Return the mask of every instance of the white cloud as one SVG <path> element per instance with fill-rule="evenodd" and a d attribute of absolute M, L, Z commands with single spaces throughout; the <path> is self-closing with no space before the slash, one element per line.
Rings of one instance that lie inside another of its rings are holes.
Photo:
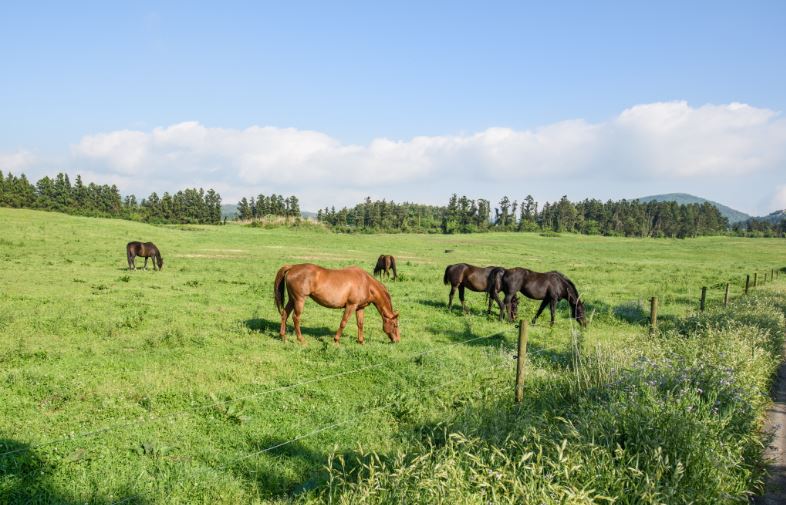
<path fill-rule="evenodd" d="M 71 165 L 75 170 L 92 173 L 100 181 L 112 181 L 125 190 L 142 194 L 194 185 L 213 186 L 228 200 L 257 191 L 289 191 L 316 199 L 306 207 L 354 203 L 339 199 L 336 195 L 374 194 L 398 197 L 425 188 L 445 188 L 435 199 L 440 201 L 447 192 L 471 190 L 476 185 L 505 185 L 530 185 L 552 180 L 557 187 L 563 181 L 638 181 L 645 189 L 649 183 L 671 181 L 678 187 L 689 182 L 694 185 L 708 179 L 736 178 L 773 173 L 786 163 L 786 121 L 778 112 L 737 103 L 692 107 L 685 102 L 662 102 L 634 106 L 603 122 L 591 123 L 580 119 L 559 122 L 528 130 L 494 127 L 476 133 L 417 137 L 407 140 L 375 139 L 365 145 L 345 144 L 323 132 L 256 125 L 245 129 L 211 128 L 193 120 L 147 131 L 122 130 L 85 136 L 71 148 Z M 14 163 L 19 167 L 27 158 L 17 153 Z"/>
<path fill-rule="evenodd" d="M 26 150 L 17 150 L 16 152 L 10 153 L 4 153 L 0 152 L 0 170 L 7 172 L 19 172 L 33 166 L 40 161 L 38 157 L 31 152 Z"/>

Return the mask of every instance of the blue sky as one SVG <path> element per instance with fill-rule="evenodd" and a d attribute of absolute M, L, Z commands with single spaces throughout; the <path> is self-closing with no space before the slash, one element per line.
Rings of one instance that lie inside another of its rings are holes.
<path fill-rule="evenodd" d="M 208 7 L 174 2 L 20 3 L 0 6 L 0 168 L 37 176 L 63 169 L 143 195 L 195 184 L 216 186 L 228 202 L 253 192 L 296 192 L 306 208 L 351 203 L 363 196 L 442 203 L 452 191 L 496 199 L 504 193 L 519 199 L 531 192 L 540 201 L 567 194 L 571 199 L 632 197 L 659 192 L 690 191 L 756 214 L 786 207 L 786 31 L 786 2 L 390 2 L 277 2 L 222 2 Z"/>

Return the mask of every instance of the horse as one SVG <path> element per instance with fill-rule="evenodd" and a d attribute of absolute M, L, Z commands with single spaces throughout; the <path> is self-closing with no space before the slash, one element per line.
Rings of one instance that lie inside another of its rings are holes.
<path fill-rule="evenodd" d="M 496 300 L 500 308 L 500 321 L 506 315 L 513 321 L 511 301 L 518 291 L 530 299 L 543 300 L 532 322 L 533 326 L 547 305 L 549 306 L 552 326 L 554 324 L 556 306 L 559 301 L 564 299 L 568 301 L 571 311 L 571 317 L 577 320 L 582 326 L 586 326 L 585 310 L 579 294 L 573 282 L 557 270 L 544 273 L 535 272 L 525 268 L 497 269 L 490 275 L 489 290 L 490 304 L 492 299 Z M 504 301 L 499 300 L 499 291 L 505 291 Z"/>
<path fill-rule="evenodd" d="M 398 322 L 399 313 L 393 310 L 390 294 L 383 284 L 359 267 L 353 266 L 341 269 L 329 269 L 308 263 L 292 265 L 284 265 L 277 272 L 274 283 L 274 293 L 275 305 L 281 316 L 280 336 L 286 342 L 286 323 L 290 314 L 294 311 L 293 320 L 298 343 L 305 344 L 300 327 L 300 320 L 306 298 L 309 297 L 326 308 L 344 308 L 344 313 L 340 324 L 333 341 L 338 344 L 343 331 L 351 315 L 355 312 L 358 329 L 357 343 L 363 344 L 365 340 L 363 331 L 364 317 L 364 308 L 373 303 L 383 319 L 383 330 L 394 344 L 400 341 Z M 285 290 L 289 293 L 289 300 L 284 304 Z"/>
<path fill-rule="evenodd" d="M 391 269 L 393 273 L 393 280 L 397 281 L 396 261 L 394 256 L 390 255 L 380 255 L 378 259 L 375 267 L 373 271 L 374 276 L 378 276 L 381 278 L 384 273 L 385 278 L 389 278 Z"/>
<path fill-rule="evenodd" d="M 460 263 L 447 266 L 443 276 L 443 283 L 452 285 L 449 297 L 448 309 L 451 309 L 455 292 L 458 287 L 459 297 L 464 312 L 467 312 L 464 294 L 466 288 L 476 292 L 487 292 L 489 274 L 496 268 L 500 268 L 495 266 L 483 267 L 478 267 L 464 263 Z"/>
<path fill-rule="evenodd" d="M 158 266 L 158 270 L 161 270 L 163 266 L 163 259 L 159 250 L 152 242 L 143 243 L 138 241 L 128 242 L 126 247 L 128 264 L 130 270 L 135 270 L 135 257 L 139 256 L 145 258 L 144 269 L 147 269 L 147 262 L 149 258 L 152 258 L 154 271 Z"/>

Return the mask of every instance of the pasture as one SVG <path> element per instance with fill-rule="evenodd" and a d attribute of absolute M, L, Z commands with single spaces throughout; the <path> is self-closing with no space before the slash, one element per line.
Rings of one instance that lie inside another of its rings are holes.
<path fill-rule="evenodd" d="M 341 487 L 330 495 L 329 461 L 351 461 L 355 455 L 405 453 L 447 426 L 459 426 L 492 402 L 512 399 L 516 327 L 485 316 L 484 294 L 467 292 L 470 314 L 446 310 L 449 288 L 441 283 L 445 265 L 460 262 L 482 265 L 524 266 L 539 271 L 558 269 L 574 280 L 593 322 L 580 339 L 583 348 L 633 361 L 647 343 L 647 299 L 659 296 L 661 326 L 672 328 L 697 311 L 701 287 L 732 281 L 732 297 L 739 297 L 746 273 L 763 272 L 786 265 L 786 241 L 716 237 L 681 240 L 651 240 L 523 233 L 459 235 L 340 235 L 316 228 L 269 229 L 240 226 L 159 226 L 24 210 L 0 210 L 0 453 L 14 452 L 0 459 L 0 499 L 47 503 L 226 503 L 343 500 Z M 330 267 L 358 265 L 370 272 L 383 252 L 397 257 L 399 282 L 385 281 L 400 317 L 401 343 L 390 345 L 375 308 L 366 309 L 366 344 L 358 346 L 353 316 L 338 347 L 331 342 L 342 314 L 307 301 L 301 322 L 307 345 L 297 345 L 289 320 L 289 342 L 280 341 L 272 285 L 276 270 L 284 263 L 311 262 Z M 528 334 L 531 354 L 524 401 L 547 402 L 553 411 L 566 397 L 552 401 L 571 362 L 578 332 L 563 301 L 552 329 L 543 316 Z M 125 244 L 131 240 L 152 241 L 160 248 L 164 261 L 163 271 L 127 271 Z M 518 316 L 531 319 L 539 302 L 522 299 Z M 719 306 L 723 290 L 714 287 L 707 298 L 710 310 Z M 760 289 L 780 291 L 784 276 Z M 579 494 L 574 502 L 603 500 Z M 483 501 L 467 493 L 465 502 Z M 534 421 L 521 413 L 523 424 Z"/>

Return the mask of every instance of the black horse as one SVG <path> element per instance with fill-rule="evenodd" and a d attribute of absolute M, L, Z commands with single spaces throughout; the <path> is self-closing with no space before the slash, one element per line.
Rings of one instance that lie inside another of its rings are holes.
<path fill-rule="evenodd" d="M 554 322 L 557 302 L 564 299 L 568 301 L 571 311 L 571 317 L 577 320 L 582 326 L 586 326 L 585 310 L 579 294 L 573 282 L 568 279 L 564 274 L 556 271 L 541 273 L 522 268 L 505 269 L 497 268 L 489 275 L 488 290 L 490 308 L 492 299 L 496 301 L 500 309 L 500 321 L 506 314 L 512 322 L 514 316 L 512 312 L 512 298 L 519 292 L 529 298 L 543 301 L 532 321 L 533 326 L 547 305 L 549 306 L 552 326 Z M 499 299 L 499 291 L 505 292 L 504 302 Z"/>
<path fill-rule="evenodd" d="M 147 269 L 147 262 L 149 258 L 152 258 L 154 271 L 158 266 L 158 270 L 161 270 L 163 266 L 163 259 L 158 248 L 151 242 L 144 243 L 137 241 L 127 243 L 127 257 L 129 269 L 134 270 L 135 268 L 135 257 L 139 256 L 145 258 L 144 269 Z"/>
<path fill-rule="evenodd" d="M 390 255 L 380 255 L 373 271 L 374 276 L 379 276 L 381 279 L 383 275 L 387 278 L 391 277 L 390 276 L 390 270 L 393 274 L 393 280 L 396 282 L 397 278 L 396 261 L 394 256 Z"/>
<path fill-rule="evenodd" d="M 453 298 L 456 290 L 458 287 L 459 296 L 464 312 L 467 312 L 464 294 L 466 288 L 476 292 L 488 292 L 488 286 L 489 274 L 496 268 L 500 268 L 495 266 L 483 267 L 478 267 L 464 263 L 460 263 L 447 266 L 443 278 L 443 283 L 452 285 L 450 290 L 448 308 L 452 308 Z"/>

